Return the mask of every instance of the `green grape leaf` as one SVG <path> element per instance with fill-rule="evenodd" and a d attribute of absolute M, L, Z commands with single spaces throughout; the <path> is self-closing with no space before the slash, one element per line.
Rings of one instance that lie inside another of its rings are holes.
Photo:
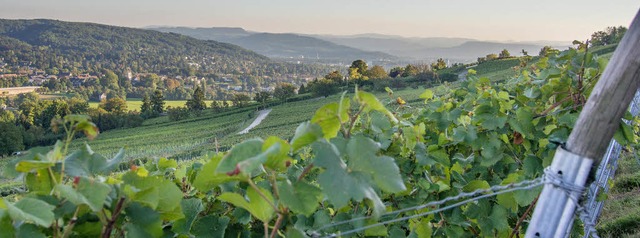
<path fill-rule="evenodd" d="M 378 195 L 369 183 L 371 179 L 369 174 L 358 171 L 349 171 L 346 164 L 342 160 L 336 147 L 332 144 L 325 142 L 315 142 L 312 146 L 315 159 L 314 164 L 325 169 L 318 177 L 318 181 L 325 195 L 336 208 L 346 207 L 351 199 L 361 202 L 364 198 L 368 198 L 373 204 L 374 216 L 379 216 L 384 211 L 385 207 Z"/>
<path fill-rule="evenodd" d="M 429 158 L 441 164 L 449 167 L 451 162 L 449 156 L 444 149 L 443 149 L 436 145 L 430 145 L 427 149 L 427 154 Z"/>
<path fill-rule="evenodd" d="M 346 123 L 349 119 L 348 109 L 350 108 L 350 100 L 343 100 L 341 105 L 338 103 L 333 103 L 327 104 L 317 110 L 310 122 L 320 125 L 324 134 L 324 138 L 329 139 L 336 137 L 341 127 L 341 123 Z M 343 110 L 340 113 L 339 110 Z"/>
<path fill-rule="evenodd" d="M 347 153 L 349 157 L 349 168 L 353 171 L 359 171 L 363 173 L 369 173 L 373 178 L 376 185 L 386 192 L 395 193 L 404 191 L 406 188 L 400 174 L 399 169 L 393 158 L 386 156 L 377 156 L 377 152 L 379 151 L 380 145 L 372 140 L 363 136 L 359 135 L 350 139 L 347 145 Z"/>
<path fill-rule="evenodd" d="M 533 120 L 533 113 L 530 109 L 526 108 L 519 108 L 516 110 L 516 114 L 515 118 L 511 118 L 509 121 L 509 125 L 516 131 L 522 134 L 526 138 L 533 138 L 533 131 L 534 127 L 532 122 Z"/>
<path fill-rule="evenodd" d="M 515 200 L 514 195 L 511 193 L 502 193 L 504 194 L 499 194 L 496 196 L 498 204 L 514 213 L 517 213 L 518 209 L 518 204 Z"/>
<path fill-rule="evenodd" d="M 286 232 L 285 237 L 292 238 L 306 238 L 308 237 L 305 233 L 301 231 L 297 228 L 295 227 L 288 227 Z"/>
<path fill-rule="evenodd" d="M 36 224 L 43 227 L 50 227 L 54 220 L 54 215 L 53 210 L 55 207 L 41 200 L 33 198 L 25 197 L 13 204 L 8 202 L 4 201 L 4 205 L 5 205 L 9 215 L 13 221 L 20 222 L 27 222 Z"/>
<path fill-rule="evenodd" d="M 365 230 L 365 236 L 376 236 L 383 237 L 388 235 L 388 232 L 386 226 L 382 225 L 380 225 L 378 226 L 372 227 L 368 229 Z M 369 219 L 366 223 L 365 225 L 371 225 L 376 223 L 378 221 Z"/>
<path fill-rule="evenodd" d="M 497 231 L 501 231 L 506 230 L 510 228 L 508 222 L 508 214 L 506 210 L 506 209 L 501 206 L 494 205 L 490 216 L 488 220 L 490 220 L 491 221 L 493 226 Z"/>
<path fill-rule="evenodd" d="M 266 154 L 262 154 L 262 149 L 263 141 L 260 139 L 250 139 L 234 146 L 224 157 L 220 162 L 216 171 L 218 173 L 228 173 L 237 174 L 239 173 L 245 176 L 249 176 L 253 171 L 261 166 L 267 160 Z"/>
<path fill-rule="evenodd" d="M 98 127 L 93 123 L 89 121 L 85 120 L 83 121 L 82 121 L 76 125 L 75 130 L 83 132 L 87 137 L 90 140 L 94 139 L 97 135 L 98 135 L 99 131 Z"/>
<path fill-rule="evenodd" d="M 21 224 L 16 232 L 15 237 L 20 238 L 43 238 L 47 237 L 40 230 L 40 228 L 33 224 Z"/>
<path fill-rule="evenodd" d="M 535 87 L 533 87 L 526 89 L 524 92 L 524 94 L 527 98 L 534 99 L 540 96 L 541 92 L 539 88 Z"/>
<path fill-rule="evenodd" d="M 240 207 L 248 211 L 255 217 L 263 222 L 268 223 L 271 219 L 275 212 L 275 211 L 271 204 L 273 204 L 274 200 L 272 194 L 267 189 L 259 188 L 261 193 L 265 195 L 268 200 L 266 200 L 260 196 L 256 190 L 252 187 L 247 188 L 247 189 L 247 199 L 240 195 L 236 193 L 226 192 L 218 196 L 219 200 L 233 204 L 235 206 Z"/>
<path fill-rule="evenodd" d="M 125 211 L 126 215 L 132 223 L 125 224 L 125 230 L 129 231 L 128 235 L 134 237 L 157 237 L 161 236 L 163 232 L 162 227 L 162 220 L 159 213 L 153 209 L 136 202 L 134 202 L 126 206 Z"/>
<path fill-rule="evenodd" d="M 192 185 L 197 189 L 202 192 L 206 192 L 216 187 L 221 184 L 232 181 L 237 181 L 241 179 L 239 175 L 231 176 L 224 173 L 215 172 L 223 158 L 221 154 L 213 156 L 207 163 L 203 165 L 202 169 L 198 172 Z"/>
<path fill-rule="evenodd" d="M 225 231 L 230 221 L 230 218 L 225 216 L 220 217 L 213 215 L 208 215 L 195 221 L 191 230 L 191 234 L 196 237 L 203 238 L 214 238 L 225 237 Z"/>
<path fill-rule="evenodd" d="M 466 185 L 463 187 L 463 191 L 466 192 L 470 192 L 481 189 L 487 189 L 491 187 L 487 181 L 481 180 L 475 180 L 471 181 Z"/>
<path fill-rule="evenodd" d="M 93 152 L 89 146 L 85 144 L 80 150 L 69 155 L 65 160 L 65 173 L 70 176 L 77 176 L 88 177 L 107 174 L 113 171 L 124 159 L 124 149 L 121 149 L 113 158 L 108 160 L 104 157 Z"/>
<path fill-rule="evenodd" d="M 138 191 L 144 191 L 150 189 L 154 189 L 153 187 L 158 190 L 158 201 L 156 209 L 160 214 L 163 219 L 170 220 L 176 220 L 184 217 L 181 210 L 180 202 L 183 197 L 182 191 L 171 181 L 158 176 L 140 177 L 134 172 L 128 172 L 123 175 L 122 179 L 126 185 L 134 186 Z"/>
<path fill-rule="evenodd" d="M 323 197 L 322 192 L 319 188 L 310 184 L 300 181 L 293 184 L 287 179 L 278 183 L 278 189 L 280 197 L 280 201 L 292 211 L 303 215 L 308 217 L 314 213 L 319 205 Z"/>
<path fill-rule="evenodd" d="M 288 154 L 291 149 L 291 147 L 286 141 L 274 136 L 271 136 L 265 140 L 262 149 L 263 153 L 268 152 L 266 161 L 264 164 L 265 167 L 278 171 L 282 171 L 286 169 L 288 163 L 291 163 L 292 159 Z M 278 150 L 272 149 L 270 148 L 278 145 Z"/>
<path fill-rule="evenodd" d="M 413 234 L 415 234 L 417 238 L 430 238 L 432 235 L 432 226 L 428 219 L 424 219 L 416 220 L 410 220 L 410 228 Z"/>
<path fill-rule="evenodd" d="M 304 122 L 299 125 L 296 130 L 293 138 L 292 138 L 290 143 L 294 152 L 301 148 L 311 144 L 323 137 L 323 131 L 321 127 L 317 124 L 308 122 Z"/>
<path fill-rule="evenodd" d="M 56 164 L 53 162 L 47 161 L 27 160 L 23 160 L 25 161 L 21 161 L 16 164 L 16 171 L 25 173 L 49 168 L 54 166 Z"/>
<path fill-rule="evenodd" d="M 523 170 L 526 176 L 531 177 L 536 177 L 543 172 L 543 170 L 542 161 L 538 158 L 535 156 L 531 156 L 531 155 L 526 157 L 523 161 Z"/>
<path fill-rule="evenodd" d="M 360 102 L 361 104 L 365 105 L 365 112 L 369 112 L 369 111 L 373 110 L 381 112 L 387 116 L 393 123 L 398 123 L 398 119 L 386 108 L 384 106 L 373 94 L 367 92 L 361 91 L 357 91 L 356 94 L 356 101 Z"/>
<path fill-rule="evenodd" d="M 428 89 L 426 89 L 423 93 L 419 95 L 419 98 L 424 99 L 425 99 L 425 103 L 428 100 L 433 98 L 434 96 L 434 94 L 432 90 Z"/>
<path fill-rule="evenodd" d="M 92 211 L 97 212 L 102 210 L 104 204 L 108 196 L 111 191 L 111 187 L 108 185 L 98 181 L 84 177 L 78 177 L 78 182 L 75 189 L 69 185 L 59 184 L 55 186 L 55 191 L 60 194 L 60 197 L 64 198 L 76 205 L 87 205 Z"/>
<path fill-rule="evenodd" d="M 15 230 L 12 223 L 11 218 L 8 216 L 3 215 L 3 211 L 0 208 L 0 232 L 0 238 L 11 238 L 16 237 Z M 1 204 L 3 200 L 0 200 Z"/>
<path fill-rule="evenodd" d="M 185 199 L 179 202 L 181 206 L 184 216 L 184 218 L 178 220 L 174 223 L 172 227 L 172 231 L 179 234 L 188 235 L 194 222 L 198 216 L 198 214 L 204 210 L 204 207 L 201 200 L 196 198 L 191 198 L 189 199 Z"/>
<path fill-rule="evenodd" d="M 54 186 L 54 182 L 53 182 L 48 170 L 46 169 L 40 169 L 34 173 L 30 173 L 26 174 L 25 184 L 29 191 L 37 194 L 44 195 L 49 195 L 52 190 Z M 59 175 L 54 172 L 54 176 Z"/>

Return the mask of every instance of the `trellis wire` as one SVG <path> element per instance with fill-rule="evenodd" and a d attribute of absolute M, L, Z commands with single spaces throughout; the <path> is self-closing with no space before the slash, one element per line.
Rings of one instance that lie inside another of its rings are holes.
<path fill-rule="evenodd" d="M 590 185 L 587 196 L 587 199 L 584 206 L 586 210 L 591 211 L 591 216 L 585 218 L 581 217 L 582 222 L 585 224 L 584 237 L 598 237 L 594 230 L 589 228 L 586 224 L 595 224 L 601 212 L 604 205 L 604 201 L 598 201 L 597 197 L 599 193 L 608 193 L 609 188 L 608 181 L 613 178 L 618 166 L 618 160 L 622 147 L 621 145 L 614 140 L 612 140 L 608 146 L 607 151 L 598 168 L 596 174 L 596 180 Z M 640 111 L 640 91 L 637 91 L 632 102 L 630 104 L 629 111 L 634 117 L 637 116 Z M 626 124 L 631 124 L 633 121 L 624 120 Z"/>
<path fill-rule="evenodd" d="M 544 184 L 544 178 L 538 178 L 533 180 L 527 180 L 517 183 L 494 186 L 488 189 L 481 189 L 466 193 L 462 193 L 453 197 L 448 197 L 444 199 L 413 207 L 403 209 L 381 215 L 384 216 L 395 215 L 403 212 L 419 210 L 425 208 L 433 206 L 441 205 L 447 202 L 467 197 L 473 197 L 454 204 L 422 213 L 393 219 L 376 223 L 358 228 L 341 232 L 338 234 L 333 233 L 328 235 L 322 236 L 318 231 L 341 225 L 370 218 L 373 216 L 367 216 L 330 224 L 320 228 L 311 232 L 312 237 L 336 237 L 340 235 L 345 235 L 359 232 L 374 227 L 424 216 L 461 206 L 468 203 L 482 199 L 513 191 L 530 189 L 538 187 Z M 479 196 L 475 196 L 487 192 L 491 192 Z"/>
<path fill-rule="evenodd" d="M 368 216 L 356 218 L 349 220 L 330 224 L 309 232 L 312 237 L 334 237 L 351 234 L 363 231 L 374 227 L 425 216 L 464 205 L 471 202 L 509 192 L 520 190 L 530 189 L 538 187 L 544 184 L 551 184 L 566 191 L 569 196 L 578 206 L 577 212 L 580 217 L 588 218 L 593 215 L 586 209 L 578 204 L 579 198 L 582 197 L 585 188 L 574 184 L 565 183 L 561 176 L 549 169 L 545 169 L 545 173 L 542 177 L 531 180 L 527 180 L 506 185 L 499 185 L 493 186 L 487 189 L 481 189 L 470 192 L 461 193 L 456 196 L 451 197 L 421 205 L 403 209 L 381 215 L 383 216 L 396 215 L 404 212 L 415 211 L 426 208 L 440 205 L 463 198 L 469 198 L 462 201 L 426 212 L 379 222 L 350 230 L 323 235 L 321 235 L 320 231 L 337 226 L 371 218 L 373 216 Z M 593 223 L 588 224 L 590 231 L 594 232 L 595 228 Z"/>
<path fill-rule="evenodd" d="M 388 213 L 383 214 L 382 217 L 394 215 L 409 211 L 413 211 L 423 209 L 429 207 L 441 205 L 448 202 L 457 200 L 463 198 L 470 197 L 474 197 L 474 198 L 468 200 L 475 200 L 496 195 L 499 194 L 517 190 L 528 189 L 542 185 L 542 178 L 538 178 L 539 179 L 521 181 L 521 182 L 504 185 L 499 185 L 493 186 L 487 189 L 482 189 L 476 190 L 472 192 L 464 192 L 452 197 L 448 197 L 441 200 L 435 201 L 425 204 L 398 210 Z M 355 218 L 350 220 L 333 223 L 326 225 L 315 230 L 311 233 L 316 233 L 322 230 L 341 225 L 357 221 L 368 219 L 374 216 L 365 216 L 363 217 Z M 489 192 L 494 192 L 476 197 L 477 195 Z M 470 202 L 471 201 L 465 200 L 465 202 L 459 205 Z"/>

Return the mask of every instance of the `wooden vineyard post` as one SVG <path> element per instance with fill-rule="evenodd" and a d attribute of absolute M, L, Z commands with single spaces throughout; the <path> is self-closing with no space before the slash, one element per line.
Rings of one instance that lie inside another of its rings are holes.
<path fill-rule="evenodd" d="M 561 180 L 563 187 L 556 184 L 545 184 L 533 214 L 525 237 L 563 237 L 570 232 L 576 206 L 581 194 L 571 189 L 584 187 L 593 163 L 597 164 L 604 154 L 607 146 L 618 128 L 623 116 L 640 85 L 640 10 L 636 15 L 624 37 L 619 44 L 603 74 L 594 88 L 579 117 L 570 135 L 565 148 L 559 148 L 547 173 Z"/>

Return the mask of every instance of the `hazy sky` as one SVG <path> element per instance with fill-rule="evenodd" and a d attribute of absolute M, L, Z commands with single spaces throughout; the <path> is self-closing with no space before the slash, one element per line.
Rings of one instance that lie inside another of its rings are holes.
<path fill-rule="evenodd" d="M 640 0 L 536 0 L 532 1 L 498 0 L 346 0 L 234 0 L 227 1 L 205 0 L 0 0 L 0 18 L 21 19 L 45 18 L 72 21 L 91 22 L 134 27 L 154 25 L 207 27 L 219 26 L 242 27 L 249 30 L 265 32 L 287 32 L 342 35 L 349 34 L 374 33 L 424 37 L 444 36 L 506 41 L 511 40 L 525 41 L 532 40 L 562 40 L 587 39 L 593 31 L 616 25 L 628 26 L 640 6 Z"/>

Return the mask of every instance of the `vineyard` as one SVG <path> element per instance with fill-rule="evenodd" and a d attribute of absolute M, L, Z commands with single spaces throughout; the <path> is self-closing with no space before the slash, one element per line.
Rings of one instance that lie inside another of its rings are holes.
<path fill-rule="evenodd" d="M 572 49 L 518 65 L 516 78 L 506 81 L 493 80 L 470 73 L 466 81 L 442 85 L 432 89 L 416 89 L 376 95 L 356 89 L 353 93 L 274 106 L 270 115 L 247 135 L 235 135 L 254 118 L 255 106 L 219 113 L 206 112 L 203 116 L 179 122 L 169 122 L 165 117 L 148 121 L 141 127 L 98 135 L 94 125 L 83 116 L 69 116 L 55 125 L 68 131 L 68 138 L 43 153 L 30 153 L 11 162 L 4 169 L 3 176 L 23 177 L 26 192 L 0 200 L 0 228 L 6 236 L 53 237 L 348 237 L 375 236 L 404 237 L 518 237 L 524 234 L 527 219 L 540 191 L 539 187 L 503 193 L 461 204 L 455 198 L 464 194 L 480 195 L 493 188 L 536 180 L 543 175 L 543 168 L 550 164 L 556 148 L 566 140 L 587 98 L 607 63 L 605 58 L 584 50 Z M 614 138 L 625 147 L 636 142 L 636 128 L 623 124 Z M 73 141 L 74 133 L 84 133 L 88 139 Z M 161 156 L 195 159 L 181 163 Z M 127 158 L 154 158 L 128 163 Z M 230 148 L 224 152 L 215 153 L 218 148 Z M 123 151 L 116 146 L 125 143 Z"/>

